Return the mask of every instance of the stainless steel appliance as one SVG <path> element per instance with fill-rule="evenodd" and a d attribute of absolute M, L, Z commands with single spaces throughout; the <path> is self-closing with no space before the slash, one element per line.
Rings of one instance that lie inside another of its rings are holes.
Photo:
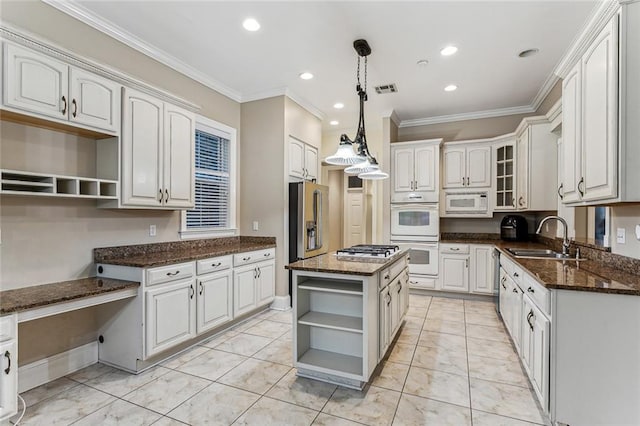
<path fill-rule="evenodd" d="M 437 276 L 439 272 L 439 247 L 438 243 L 398 243 L 398 246 L 402 249 L 409 250 L 409 260 L 408 269 L 411 276 L 417 275 L 422 276 Z"/>
<path fill-rule="evenodd" d="M 360 259 L 364 258 L 385 259 L 385 260 L 400 252 L 400 247 L 397 245 L 368 245 L 363 244 L 337 250 L 336 253 L 339 259 L 345 258 L 348 259 Z"/>
<path fill-rule="evenodd" d="M 291 182 L 289 186 L 289 261 L 292 262 L 326 253 L 328 249 L 328 187 L 309 182 Z"/>
<path fill-rule="evenodd" d="M 446 192 L 444 197 L 445 205 L 445 212 L 455 214 L 473 214 L 484 215 L 488 214 L 489 210 L 488 194 L 485 190 L 481 192 Z"/>
<path fill-rule="evenodd" d="M 437 242 L 439 238 L 439 212 L 437 204 L 391 204 L 391 238 L 392 242 L 401 241 L 410 241 Z"/>
<path fill-rule="evenodd" d="M 501 220 L 500 234 L 502 240 L 511 241 L 526 241 L 528 238 L 528 225 L 526 220 L 523 216 L 515 215 L 507 215 Z"/>

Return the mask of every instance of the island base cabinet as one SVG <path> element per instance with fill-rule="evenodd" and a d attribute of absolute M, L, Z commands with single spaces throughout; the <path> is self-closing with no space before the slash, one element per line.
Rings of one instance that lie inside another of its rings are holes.
<path fill-rule="evenodd" d="M 17 412 L 18 407 L 17 402 L 18 389 L 17 382 L 18 360 L 17 351 L 17 319 L 15 314 L 0 317 L 0 423 L 2 424 Z"/>
<path fill-rule="evenodd" d="M 197 333 L 199 334 L 233 319 L 233 298 L 232 273 L 228 271 L 223 273 L 213 274 L 198 279 L 197 312 Z"/>
<path fill-rule="evenodd" d="M 196 336 L 196 323 L 195 280 L 189 279 L 149 290 L 145 292 L 146 308 L 146 357 L 161 352 Z"/>

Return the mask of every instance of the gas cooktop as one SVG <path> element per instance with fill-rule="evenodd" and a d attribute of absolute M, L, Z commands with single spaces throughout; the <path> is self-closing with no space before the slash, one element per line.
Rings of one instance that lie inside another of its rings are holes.
<path fill-rule="evenodd" d="M 337 250 L 338 257 L 355 258 L 388 258 L 399 252 L 400 248 L 396 245 L 366 245 L 363 244 Z"/>

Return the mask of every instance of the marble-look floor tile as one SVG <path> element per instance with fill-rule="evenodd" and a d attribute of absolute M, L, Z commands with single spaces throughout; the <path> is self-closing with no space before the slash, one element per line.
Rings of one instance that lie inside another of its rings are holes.
<path fill-rule="evenodd" d="M 423 330 L 420 336 L 420 338 L 417 344 L 421 346 L 440 348 L 446 349 L 452 351 L 466 352 L 466 340 L 464 336 L 435 332 L 427 330 Z"/>
<path fill-rule="evenodd" d="M 257 394 L 216 383 L 214 383 L 209 386 L 167 414 L 170 417 L 191 425 L 209 425 L 224 426 L 232 424 L 239 416 L 261 397 Z"/>
<path fill-rule="evenodd" d="M 446 350 L 448 349 L 417 346 L 411 366 L 415 366 L 467 376 L 468 374 L 467 356 L 465 352 Z"/>
<path fill-rule="evenodd" d="M 218 380 L 221 383 L 236 387 L 256 393 L 263 394 L 267 391 L 287 373 L 291 369 L 287 366 L 250 358 L 227 373 Z"/>
<path fill-rule="evenodd" d="M 467 407 L 470 407 L 469 381 L 467 377 L 439 371 L 426 369 L 412 366 L 409 373 L 403 392 L 440 401 Z"/>
<path fill-rule="evenodd" d="M 462 299 L 452 298 L 437 297 L 433 297 L 431 302 L 430 307 L 436 306 L 449 307 L 456 307 L 460 308 L 460 307 L 464 308 L 464 302 Z"/>
<path fill-rule="evenodd" d="M 514 361 L 508 358 L 500 359 L 474 356 L 470 354 L 468 358 L 469 362 L 469 375 L 472 377 L 515 385 L 525 387 L 530 387 L 530 383 L 528 379 L 525 375 L 518 361 Z"/>
<path fill-rule="evenodd" d="M 247 356 L 251 356 L 273 341 L 273 339 L 265 337 L 246 334 L 243 333 L 233 337 L 217 346 L 216 349 L 241 355 Z"/>
<path fill-rule="evenodd" d="M 419 339 L 421 331 L 421 329 L 417 328 L 412 328 L 402 327 L 398 333 L 397 342 L 402 343 L 415 345 Z"/>
<path fill-rule="evenodd" d="M 420 318 L 424 318 L 426 316 L 427 312 L 427 308 L 425 307 L 420 307 L 410 306 L 406 313 L 407 316 L 412 316 Z"/>
<path fill-rule="evenodd" d="M 411 363 L 416 346 L 415 344 L 408 344 L 396 342 L 390 349 L 388 353 L 388 361 L 406 364 L 410 364 Z"/>
<path fill-rule="evenodd" d="M 412 294 L 410 294 L 409 299 L 409 304 L 410 306 L 427 308 L 429 305 L 431 301 L 431 296 L 424 296 Z"/>
<path fill-rule="evenodd" d="M 157 422 L 153 423 L 153 426 L 181 426 L 186 425 L 186 424 L 177 420 L 165 416 L 158 420 Z"/>
<path fill-rule="evenodd" d="M 403 327 L 408 328 L 416 328 L 421 329 L 424 323 L 424 318 L 418 317 L 409 316 L 405 316 L 404 323 Z"/>
<path fill-rule="evenodd" d="M 470 378 L 472 408 L 483 411 L 536 423 L 542 423 L 546 421 L 544 415 L 540 410 L 533 394 L 531 390 L 527 388 L 482 380 L 474 378 Z"/>
<path fill-rule="evenodd" d="M 336 390 L 331 398 L 322 411 L 322 412 L 369 425 L 387 425 L 391 424 L 401 393 L 373 386 L 369 386 L 362 391 L 340 388 Z"/>
<path fill-rule="evenodd" d="M 292 322 L 292 311 L 290 308 L 289 310 L 283 311 L 277 311 L 272 315 L 269 318 L 270 321 L 280 322 L 282 323 L 291 324 Z"/>
<path fill-rule="evenodd" d="M 293 365 L 292 339 L 288 336 L 284 336 L 275 340 L 252 356 L 254 358 L 285 365 L 292 367 Z"/>
<path fill-rule="evenodd" d="M 196 346 L 176 355 L 161 363 L 162 366 L 168 368 L 175 369 L 199 356 L 204 354 L 211 349 L 203 346 Z"/>
<path fill-rule="evenodd" d="M 172 371 L 166 374 L 123 397 L 123 399 L 163 414 L 166 414 L 209 385 L 210 381 L 176 371 Z"/>
<path fill-rule="evenodd" d="M 248 319 L 233 327 L 231 330 L 236 332 L 241 333 L 250 328 L 260 323 L 264 319 L 259 319 L 252 317 Z"/>
<path fill-rule="evenodd" d="M 245 361 L 247 357 L 227 352 L 211 349 L 199 357 L 188 362 L 178 367 L 178 371 L 207 379 L 213 381 L 215 381 L 235 367 Z"/>
<path fill-rule="evenodd" d="M 509 342 L 509 338 L 504 328 L 502 327 L 495 327 L 472 324 L 467 324 L 466 327 L 467 337 L 473 337 L 473 338 L 489 340 L 507 343 Z"/>
<path fill-rule="evenodd" d="M 475 301 L 465 300 L 464 302 L 465 312 L 484 313 L 496 313 L 496 304 L 493 302 Z"/>
<path fill-rule="evenodd" d="M 58 379 L 32 389 L 21 394 L 25 402 L 27 407 L 31 407 L 32 405 L 66 391 L 74 387 L 79 385 L 79 383 L 64 377 Z"/>
<path fill-rule="evenodd" d="M 101 363 L 96 363 L 77 371 L 66 376 L 69 379 L 82 383 L 84 383 L 92 379 L 94 379 L 104 374 L 111 372 L 116 371 L 116 369 Z"/>
<path fill-rule="evenodd" d="M 424 324 L 423 329 L 437 332 L 465 336 L 465 323 L 456 321 L 449 321 L 438 319 L 431 319 L 427 318 Z"/>
<path fill-rule="evenodd" d="M 146 384 L 172 371 L 173 370 L 162 367 L 155 367 L 138 374 L 133 374 L 119 370 L 113 370 L 94 379 L 89 380 L 85 384 L 92 387 L 115 396 L 121 397 Z"/>
<path fill-rule="evenodd" d="M 407 394 L 403 394 L 400 400 L 393 424 L 399 426 L 409 425 L 413 426 L 420 425 L 449 425 L 454 426 L 471 425 L 471 417 L 470 410 L 471 409 Z"/>
<path fill-rule="evenodd" d="M 28 408 L 25 413 L 20 425 L 45 425 L 49 426 L 64 425 L 68 425 L 82 418 L 117 399 L 113 396 L 82 384 L 80 384 L 67 391 L 58 394 Z"/>
<path fill-rule="evenodd" d="M 203 346 L 209 348 L 214 348 L 224 342 L 228 340 L 238 334 L 239 333 L 236 333 L 232 336 L 226 333 L 220 333 L 200 343 L 200 346 Z"/>
<path fill-rule="evenodd" d="M 391 362 L 387 361 L 383 361 L 374 374 L 371 384 L 375 386 L 396 391 L 402 391 L 409 369 L 409 365 Z"/>
<path fill-rule="evenodd" d="M 464 322 L 465 316 L 464 312 L 460 311 L 446 310 L 432 310 L 430 309 L 427 315 L 427 321 L 434 320 L 439 320 L 460 322 Z"/>
<path fill-rule="evenodd" d="M 131 425 L 142 426 L 151 425 L 162 417 L 160 414 L 135 405 L 120 399 L 104 407 L 81 419 L 73 426 L 93 426 L 97 425 L 104 426 Z"/>
<path fill-rule="evenodd" d="M 249 334 L 261 336 L 269 338 L 278 338 L 291 329 L 291 325 L 279 322 L 271 321 L 267 319 L 252 327 L 245 330 L 244 333 Z"/>
<path fill-rule="evenodd" d="M 307 426 L 311 424 L 317 415 L 317 411 L 265 397 L 263 397 L 241 416 L 233 425 L 277 426 L 284 425 L 297 426 Z"/>
<path fill-rule="evenodd" d="M 468 353 L 478 356 L 501 359 L 508 359 L 513 362 L 517 363 L 519 358 L 515 350 L 510 343 L 506 343 L 483 339 L 479 339 L 468 337 L 467 342 Z"/>
<path fill-rule="evenodd" d="M 279 382 L 268 391 L 265 395 L 272 398 L 291 403 L 314 410 L 319 411 L 329 399 L 337 387 L 337 386 L 328 383 L 296 376 L 295 369 L 291 369 Z"/>
<path fill-rule="evenodd" d="M 352 421 L 338 417 L 326 414 L 327 413 L 320 413 L 316 418 L 312 424 L 314 426 L 360 426 L 361 423 L 352 422 Z"/>
<path fill-rule="evenodd" d="M 483 325 L 487 326 L 498 327 L 502 326 L 502 322 L 495 313 L 487 315 L 475 313 L 467 313 L 465 316 L 466 323 L 471 324 Z"/>
<path fill-rule="evenodd" d="M 472 418 L 474 426 L 532 426 L 536 423 L 532 423 L 515 419 L 475 410 L 472 410 Z"/>

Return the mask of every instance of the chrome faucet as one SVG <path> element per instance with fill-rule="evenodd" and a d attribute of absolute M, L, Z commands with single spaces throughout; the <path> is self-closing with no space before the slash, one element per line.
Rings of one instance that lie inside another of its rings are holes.
<path fill-rule="evenodd" d="M 563 226 L 563 233 L 562 254 L 568 256 L 569 254 L 570 242 L 568 238 L 568 226 L 566 221 L 562 217 L 554 215 L 552 215 L 543 218 L 539 224 L 535 234 L 541 234 L 543 224 L 550 219 L 554 219 L 560 222 Z"/>

